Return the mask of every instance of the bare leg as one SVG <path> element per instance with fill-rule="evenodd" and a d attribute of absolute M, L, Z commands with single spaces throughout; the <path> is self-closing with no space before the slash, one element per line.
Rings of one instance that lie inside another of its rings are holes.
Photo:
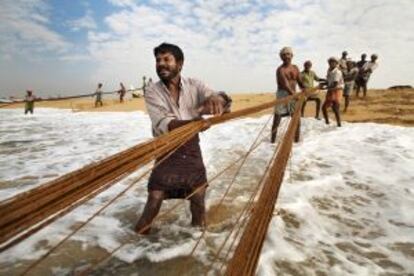
<path fill-rule="evenodd" d="M 205 194 L 206 188 L 203 188 L 190 197 L 190 208 L 192 215 L 192 223 L 191 221 L 192 226 L 198 226 L 205 227 L 206 223 L 205 218 Z"/>
<path fill-rule="evenodd" d="M 304 113 L 306 105 L 306 103 L 310 100 L 308 99 L 306 100 L 305 100 L 302 106 L 301 112 L 301 116 L 304 117 Z"/>
<path fill-rule="evenodd" d="M 367 94 L 367 82 L 365 82 L 363 86 L 363 97 L 365 98 Z"/>
<path fill-rule="evenodd" d="M 149 191 L 148 198 L 143 212 L 135 227 L 135 231 L 140 234 L 149 234 L 151 228 L 149 227 L 151 224 L 153 220 L 157 215 L 158 214 L 162 204 L 162 202 L 164 198 L 164 193 L 163 191 L 155 190 L 151 190 L 153 191 Z"/>
<path fill-rule="evenodd" d="M 344 114 L 346 112 L 350 102 L 350 96 L 348 95 L 344 95 L 345 103 L 344 112 L 343 110 Z"/>
<path fill-rule="evenodd" d="M 358 99 L 359 95 L 361 86 L 362 85 L 358 84 L 356 86 L 356 96 Z"/>
<path fill-rule="evenodd" d="M 329 119 L 327 110 L 328 106 L 326 101 L 325 101 L 322 107 L 322 110 L 323 114 L 326 124 L 329 124 Z"/>
<path fill-rule="evenodd" d="M 319 120 L 320 108 L 321 104 L 321 100 L 319 98 L 315 98 L 316 106 L 316 114 L 315 118 Z"/>
<path fill-rule="evenodd" d="M 336 120 L 337 122 L 337 126 L 340 127 L 341 127 L 340 110 L 340 104 L 336 102 L 334 102 L 332 106 L 332 109 L 335 115 Z"/>
<path fill-rule="evenodd" d="M 277 130 L 281 120 L 281 116 L 277 113 L 275 113 L 273 119 L 272 129 L 271 136 L 271 143 L 275 143 L 275 142 L 277 135 Z"/>

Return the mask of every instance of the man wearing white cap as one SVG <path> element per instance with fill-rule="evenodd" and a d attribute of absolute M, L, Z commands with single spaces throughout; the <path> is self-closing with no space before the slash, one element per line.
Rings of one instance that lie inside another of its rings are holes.
<path fill-rule="evenodd" d="M 293 50 L 289 47 L 283 47 L 280 52 L 280 57 L 284 63 L 278 67 L 276 71 L 277 91 L 276 95 L 277 99 L 285 98 L 296 93 L 296 87 L 298 83 L 301 88 L 303 87 L 300 77 L 300 73 L 299 68 L 291 63 L 293 56 Z M 286 116 L 290 116 L 293 114 L 295 101 L 293 100 L 286 104 L 280 105 L 275 106 L 274 114 L 271 137 L 271 143 L 274 143 L 277 135 L 277 130 L 280 123 L 282 117 Z M 295 142 L 298 142 L 300 138 L 300 121 L 298 127 L 296 131 L 295 138 Z"/>

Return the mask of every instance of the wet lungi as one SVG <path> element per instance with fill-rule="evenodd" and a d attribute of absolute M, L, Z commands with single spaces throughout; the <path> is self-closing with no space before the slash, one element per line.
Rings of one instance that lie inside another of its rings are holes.
<path fill-rule="evenodd" d="M 148 190 L 160 190 L 165 192 L 165 199 L 172 198 L 184 198 L 191 194 L 194 190 L 207 183 L 206 170 L 203 162 L 201 150 L 199 143 L 199 136 L 197 135 L 182 146 L 158 165 L 153 170 L 149 179 Z M 156 162 L 160 161 L 164 157 L 160 157 Z"/>
<path fill-rule="evenodd" d="M 292 100 L 285 104 L 279 104 L 275 106 L 274 113 L 276 113 L 280 115 L 281 116 L 285 116 L 290 115 L 294 113 L 295 105 L 296 100 Z M 279 89 L 276 93 L 276 98 L 278 99 L 282 99 L 291 95 L 286 90 Z"/>

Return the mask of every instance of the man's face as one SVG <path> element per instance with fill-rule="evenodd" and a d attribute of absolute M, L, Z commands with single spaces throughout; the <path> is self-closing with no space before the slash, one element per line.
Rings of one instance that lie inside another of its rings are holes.
<path fill-rule="evenodd" d="M 293 57 L 292 53 L 288 52 L 285 52 L 280 55 L 280 56 L 284 64 L 290 64 Z"/>
<path fill-rule="evenodd" d="M 337 61 L 331 60 L 329 62 L 329 67 L 330 69 L 334 69 L 337 65 L 339 63 L 335 62 Z"/>
<path fill-rule="evenodd" d="M 167 52 L 168 53 L 161 53 L 156 56 L 156 70 L 157 74 L 162 81 L 169 81 L 176 77 L 180 72 L 182 67 L 182 64 L 177 62 L 175 58 L 172 54 Z"/>
<path fill-rule="evenodd" d="M 308 71 L 311 69 L 312 65 L 311 63 L 306 63 L 304 66 L 305 70 Z"/>

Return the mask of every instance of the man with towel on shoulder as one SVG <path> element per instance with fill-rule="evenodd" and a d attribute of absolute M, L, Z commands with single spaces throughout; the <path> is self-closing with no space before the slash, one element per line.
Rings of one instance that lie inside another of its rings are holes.
<path fill-rule="evenodd" d="M 181 76 L 184 60 L 184 54 L 177 45 L 163 43 L 154 49 L 154 53 L 156 64 L 156 71 L 160 81 L 146 87 L 145 96 L 146 107 L 152 123 L 153 135 L 156 137 L 169 132 L 192 121 L 202 119 L 201 115 L 206 114 L 222 115 L 230 110 L 231 100 L 224 92 L 216 93 L 202 82 L 198 80 Z M 179 198 L 185 198 L 193 194 L 189 199 L 193 226 L 205 226 L 205 214 L 206 172 L 199 143 L 199 136 L 197 135 L 180 147 L 153 169 L 149 179 L 148 188 L 148 198 L 143 213 L 135 227 L 135 231 L 140 234 L 148 234 L 150 230 L 150 225 L 158 213 L 164 199 Z M 210 127 L 206 120 L 205 128 Z"/>

